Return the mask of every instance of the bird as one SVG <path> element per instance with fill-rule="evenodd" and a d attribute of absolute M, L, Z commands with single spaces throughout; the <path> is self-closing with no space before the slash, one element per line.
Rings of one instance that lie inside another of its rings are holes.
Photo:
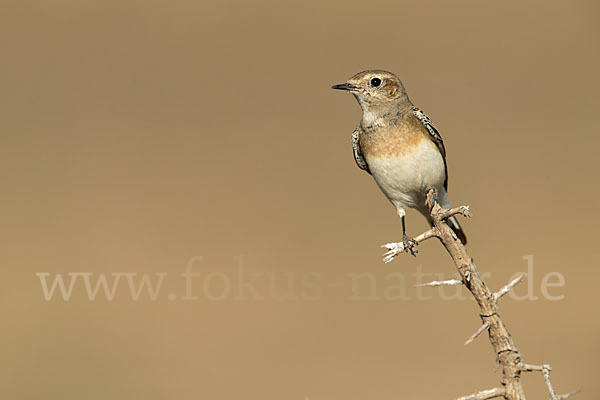
<path fill-rule="evenodd" d="M 354 159 L 358 167 L 371 175 L 380 189 L 395 208 L 398 215 L 401 219 L 403 239 L 401 243 L 392 243 L 384 246 L 389 250 L 384 261 L 389 262 L 396 255 L 403 251 L 416 255 L 417 242 L 406 233 L 406 208 L 413 208 L 423 214 L 432 226 L 430 210 L 426 203 L 427 192 L 433 188 L 437 194 L 437 201 L 443 208 L 451 208 L 448 196 L 448 172 L 444 142 L 438 130 L 429 117 L 412 103 L 401 80 L 393 73 L 382 70 L 366 70 L 356 74 L 344 83 L 333 85 L 332 89 L 347 91 L 355 97 L 362 110 L 362 118 L 359 125 L 352 133 L 352 144 Z M 459 240 L 466 245 L 467 239 L 462 228 L 454 216 L 450 216 L 447 221 Z"/>

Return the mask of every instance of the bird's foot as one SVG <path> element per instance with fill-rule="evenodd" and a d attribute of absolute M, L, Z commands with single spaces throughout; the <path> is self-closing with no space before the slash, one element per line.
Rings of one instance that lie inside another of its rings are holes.
<path fill-rule="evenodd" d="M 407 236 L 408 235 L 403 235 L 403 242 L 405 251 L 415 257 L 417 252 L 418 254 L 418 250 L 415 248 L 418 246 L 418 242 L 412 238 Z"/>
<path fill-rule="evenodd" d="M 388 250 L 384 255 L 383 261 L 386 263 L 392 262 L 393 258 L 404 252 L 410 253 L 411 255 L 416 256 L 417 251 L 416 247 L 419 243 L 413 239 L 405 235 L 402 242 L 388 243 L 382 246 Z"/>

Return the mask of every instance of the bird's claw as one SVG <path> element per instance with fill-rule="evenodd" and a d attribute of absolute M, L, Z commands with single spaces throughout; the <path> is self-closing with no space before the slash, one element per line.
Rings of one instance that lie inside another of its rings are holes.
<path fill-rule="evenodd" d="M 403 243 L 404 249 L 408 254 L 409 252 L 412 256 L 416 256 L 417 251 L 416 247 L 418 244 L 418 242 L 412 238 L 405 235 L 403 237 Z"/>
<path fill-rule="evenodd" d="M 383 261 L 386 263 L 392 262 L 393 258 L 404 252 L 410 253 L 411 255 L 416 256 L 417 251 L 416 247 L 419 243 L 412 238 L 405 235 L 402 242 L 388 243 L 380 247 L 386 248 L 388 251 L 384 255 Z"/>

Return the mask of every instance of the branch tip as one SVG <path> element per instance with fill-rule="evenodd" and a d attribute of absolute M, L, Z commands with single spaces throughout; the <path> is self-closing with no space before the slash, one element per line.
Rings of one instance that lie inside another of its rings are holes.
<path fill-rule="evenodd" d="M 552 369 L 550 365 L 546 364 L 540 365 L 527 364 L 523 364 L 520 369 L 524 372 L 541 372 L 543 376 L 545 382 L 550 396 L 550 400 L 561 400 L 569 398 L 580 392 L 580 390 L 576 390 L 568 393 L 567 394 L 557 395 L 555 389 L 554 389 L 550 379 L 550 373 Z"/>
<path fill-rule="evenodd" d="M 414 285 L 414 287 L 434 287 L 446 285 L 453 286 L 460 285 L 464 283 L 460 280 L 452 279 L 451 280 L 439 281 L 433 281 L 426 283 Z"/>
<path fill-rule="evenodd" d="M 401 254 L 406 250 L 405 246 L 403 242 L 392 242 L 381 246 L 382 248 L 386 248 L 388 251 L 384 255 L 383 259 L 384 263 L 388 263 L 392 261 L 395 257 Z M 419 244 L 424 241 L 433 237 L 438 237 L 438 230 L 432 227 L 428 230 L 413 238 L 413 240 Z"/>
<path fill-rule="evenodd" d="M 561 400 L 569 398 L 577 394 L 582 391 L 579 389 L 562 395 L 559 395 L 557 396 L 558 400 Z"/>
<path fill-rule="evenodd" d="M 440 211 L 439 216 L 441 219 L 445 219 L 451 216 L 459 214 L 467 218 L 471 218 L 473 216 L 471 215 L 469 206 L 463 206 L 465 205 L 450 209 Z"/>

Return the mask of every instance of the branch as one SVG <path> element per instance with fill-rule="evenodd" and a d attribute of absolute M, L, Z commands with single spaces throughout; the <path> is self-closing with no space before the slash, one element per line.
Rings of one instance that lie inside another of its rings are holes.
<path fill-rule="evenodd" d="M 538 372 L 542 372 L 543 377 L 547 387 L 551 400 L 561 400 L 566 399 L 573 396 L 579 392 L 579 390 L 573 391 L 566 394 L 561 395 L 557 395 L 555 391 L 551 382 L 550 377 L 551 366 L 547 364 L 541 365 L 522 364 L 521 371 L 526 372 L 532 372 L 536 371 Z"/>
<path fill-rule="evenodd" d="M 456 400 L 483 400 L 490 399 L 498 397 L 501 397 L 505 395 L 505 390 L 502 388 L 494 388 L 492 389 L 486 390 L 473 394 L 466 396 L 461 397 Z"/>
<path fill-rule="evenodd" d="M 385 256 L 383 260 L 386 263 L 392 262 L 393 258 L 404 252 L 405 248 L 403 242 L 393 242 L 395 243 L 390 243 L 380 246 L 389 250 L 383 255 Z M 412 239 L 419 244 L 424 241 L 433 237 L 438 237 L 438 231 L 434 228 L 432 228 Z"/>
<path fill-rule="evenodd" d="M 525 400 L 525 395 L 521 382 L 521 373 L 527 371 L 541 371 L 543 375 L 550 394 L 551 400 L 561 400 L 572 396 L 575 392 L 564 395 L 557 395 L 550 381 L 550 367 L 546 365 L 539 366 L 523 364 L 520 354 L 498 312 L 498 300 L 507 293 L 522 280 L 522 276 L 517 277 L 497 292 L 492 293 L 480 276 L 479 272 L 472 259 L 463 245 L 446 222 L 447 217 L 455 215 L 471 216 L 468 207 L 463 206 L 452 209 L 444 209 L 437 203 L 435 190 L 429 190 L 427 194 L 427 204 L 430 208 L 432 228 L 415 238 L 418 243 L 432 237 L 437 237 L 445 248 L 454 262 L 461 280 L 435 281 L 417 286 L 432 286 L 464 284 L 478 304 L 482 323 L 481 327 L 469 338 L 465 344 L 469 344 L 486 330 L 500 366 L 502 374 L 500 387 L 479 392 L 468 396 L 462 397 L 457 400 L 483 400 L 498 397 L 503 397 L 507 400 Z M 384 246 L 389 250 L 385 255 L 384 261 L 389 262 L 404 250 L 404 245 L 400 243 L 391 243 Z"/>
<path fill-rule="evenodd" d="M 472 216 L 470 212 L 469 206 L 462 206 L 451 209 L 442 210 L 440 214 L 440 218 L 445 219 L 446 219 L 451 216 L 459 214 L 467 218 L 471 218 Z"/>

